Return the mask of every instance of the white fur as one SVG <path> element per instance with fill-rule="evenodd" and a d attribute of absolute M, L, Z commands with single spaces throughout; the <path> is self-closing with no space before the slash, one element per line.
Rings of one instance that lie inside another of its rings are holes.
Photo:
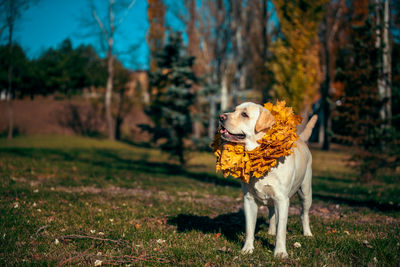
<path fill-rule="evenodd" d="M 272 201 L 274 207 L 269 208 L 269 234 L 276 235 L 276 241 L 274 253 L 275 256 L 284 258 L 288 256 L 286 248 L 286 234 L 289 204 L 289 199 L 297 192 L 300 198 L 302 205 L 301 217 L 303 228 L 303 234 L 306 236 L 312 236 L 309 224 L 309 210 L 311 205 L 312 199 L 311 178 L 312 180 L 312 156 L 305 142 L 306 140 L 299 139 L 295 144 L 296 146 L 293 150 L 293 154 L 279 159 L 277 166 L 273 168 L 263 177 L 258 179 L 252 177 L 248 184 L 242 182 L 242 189 L 244 196 L 244 210 L 246 222 L 246 237 L 242 252 L 247 253 L 252 253 L 254 249 L 254 235 L 259 204 L 263 205 L 267 205 L 268 201 Z M 256 133 L 254 129 L 258 118 L 261 112 L 265 112 L 264 108 L 259 105 L 247 102 L 238 106 L 234 112 L 226 114 L 228 118 L 222 123 L 230 133 L 245 133 L 246 137 L 243 142 L 247 150 L 252 150 L 258 146 L 257 140 L 263 136 L 263 133 Z M 305 128 L 307 140 L 315 122 L 316 117 Z M 242 112 L 246 112 L 248 119 L 241 116 Z"/>

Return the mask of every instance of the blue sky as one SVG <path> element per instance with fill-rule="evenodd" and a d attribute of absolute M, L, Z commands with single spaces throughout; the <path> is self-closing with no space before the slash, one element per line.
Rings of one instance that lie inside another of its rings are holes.
<path fill-rule="evenodd" d="M 88 30 L 82 27 L 82 17 L 86 15 L 90 16 L 90 11 L 87 0 L 41 0 L 23 13 L 21 19 L 16 25 L 15 40 L 22 45 L 29 58 L 37 58 L 42 52 L 50 47 L 55 47 L 61 43 L 65 38 L 70 38 L 75 47 L 82 43 L 87 44 L 94 44 L 99 51 L 101 51 L 97 38 L 87 36 Z M 148 55 L 148 50 L 145 37 L 148 29 L 147 12 L 147 4 L 146 0 L 137 0 L 119 29 L 119 33 L 115 38 L 116 51 L 118 52 L 118 58 L 123 62 L 125 66 L 134 69 L 142 69 L 147 67 Z M 131 49 L 134 45 L 139 47 L 135 50 Z M 96 4 L 102 1 L 95 0 Z"/>

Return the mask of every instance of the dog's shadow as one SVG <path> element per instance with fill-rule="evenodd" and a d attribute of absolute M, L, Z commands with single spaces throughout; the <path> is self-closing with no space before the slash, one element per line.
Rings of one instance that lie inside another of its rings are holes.
<path fill-rule="evenodd" d="M 178 232 L 200 231 L 205 234 L 210 233 L 220 234 L 224 236 L 227 240 L 232 241 L 238 243 L 242 243 L 244 240 L 245 224 L 245 220 L 243 210 L 237 212 L 218 215 L 217 217 L 212 218 L 208 216 L 202 216 L 190 214 L 180 214 L 174 217 L 168 218 L 168 224 L 176 226 Z M 260 216 L 257 220 L 256 229 L 256 233 L 259 231 L 261 226 L 267 225 L 266 219 Z M 261 238 L 260 240 L 265 247 L 272 248 L 268 241 Z"/>

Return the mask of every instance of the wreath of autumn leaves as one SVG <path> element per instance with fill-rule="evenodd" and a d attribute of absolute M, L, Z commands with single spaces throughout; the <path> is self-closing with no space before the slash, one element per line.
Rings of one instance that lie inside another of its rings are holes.
<path fill-rule="evenodd" d="M 216 135 L 212 144 L 213 151 L 217 158 L 216 165 L 216 170 L 222 172 L 225 177 L 230 175 L 236 178 L 240 178 L 243 182 L 248 183 L 251 176 L 258 178 L 262 177 L 272 168 L 277 165 L 277 160 L 281 157 L 292 154 L 295 146 L 295 142 L 299 137 L 296 131 L 296 126 L 301 123 L 301 117 L 294 114 L 292 107 L 286 107 L 285 101 L 278 102 L 274 105 L 269 102 L 264 104 L 264 107 L 271 112 L 275 119 L 275 123 L 258 142 L 261 145 L 252 151 L 246 151 L 244 145 L 227 141 L 222 139 L 220 133 Z"/>

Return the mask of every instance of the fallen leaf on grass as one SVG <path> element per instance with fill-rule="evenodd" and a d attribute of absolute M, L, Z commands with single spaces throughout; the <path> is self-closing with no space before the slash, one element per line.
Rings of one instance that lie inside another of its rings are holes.
<path fill-rule="evenodd" d="M 301 244 L 299 242 L 295 242 L 293 245 L 294 248 L 301 248 Z"/>
<path fill-rule="evenodd" d="M 214 236 L 217 238 L 219 238 L 221 235 L 221 233 L 216 233 Z"/>
<path fill-rule="evenodd" d="M 343 232 L 347 235 L 350 235 L 350 232 L 346 230 Z"/>
<path fill-rule="evenodd" d="M 226 246 L 222 246 L 224 247 L 218 249 L 218 251 L 225 252 L 230 252 L 233 250 L 230 248 L 226 248 Z"/>
<path fill-rule="evenodd" d="M 135 224 L 136 231 L 137 230 L 141 228 L 141 225 L 139 224 Z"/>
<path fill-rule="evenodd" d="M 94 234 L 96 231 L 97 230 L 90 230 L 90 233 Z"/>
<path fill-rule="evenodd" d="M 94 266 L 101 266 L 102 265 L 102 261 L 100 260 L 96 260 L 94 264 Z"/>
<path fill-rule="evenodd" d="M 164 219 L 158 219 L 156 222 L 161 225 L 165 225 L 167 223 L 167 219 L 163 218 Z"/>
<path fill-rule="evenodd" d="M 58 245 L 60 243 L 58 239 L 54 239 L 56 240 L 54 241 L 55 245 Z"/>
<path fill-rule="evenodd" d="M 364 245 L 369 248 L 373 248 L 369 243 L 369 241 L 368 240 L 364 240 L 362 241 L 363 245 Z"/>

